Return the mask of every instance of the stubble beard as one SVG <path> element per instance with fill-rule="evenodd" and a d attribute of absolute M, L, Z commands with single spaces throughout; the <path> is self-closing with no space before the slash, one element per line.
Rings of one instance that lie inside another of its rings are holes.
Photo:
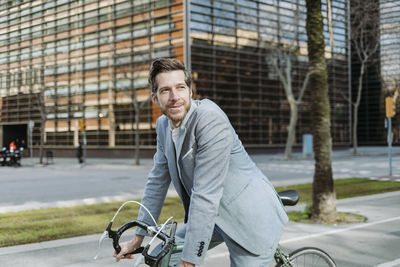
<path fill-rule="evenodd" d="M 172 123 L 178 127 L 179 127 L 180 124 L 184 119 L 190 108 L 191 104 L 190 99 L 189 101 L 184 103 L 184 111 L 181 113 L 176 114 L 170 113 L 168 111 L 168 107 L 162 107 L 161 110 L 164 115 L 168 117 L 169 121 L 170 119 Z"/>

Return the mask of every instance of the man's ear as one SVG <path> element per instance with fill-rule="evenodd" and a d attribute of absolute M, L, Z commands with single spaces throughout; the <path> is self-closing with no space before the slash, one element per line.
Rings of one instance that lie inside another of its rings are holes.
<path fill-rule="evenodd" d="M 151 99 L 154 104 L 158 104 L 158 100 L 157 95 L 152 92 L 151 95 Z"/>

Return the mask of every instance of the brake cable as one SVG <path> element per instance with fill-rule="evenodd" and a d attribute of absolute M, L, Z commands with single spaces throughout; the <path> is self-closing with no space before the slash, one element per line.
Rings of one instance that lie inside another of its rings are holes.
<path fill-rule="evenodd" d="M 95 254 L 94 259 L 95 261 L 98 257 L 100 252 L 101 244 L 107 236 L 113 240 L 116 247 L 119 248 L 119 244 L 118 243 L 120 235 L 124 231 L 129 228 L 135 226 L 133 225 L 125 229 L 119 234 L 116 232 L 111 230 L 112 225 L 116 217 L 120 211 L 126 204 L 130 203 L 134 203 L 139 205 L 145 209 L 145 210 L 150 216 L 155 225 L 157 225 L 156 221 L 148 209 L 142 204 L 136 201 L 132 200 L 131 201 L 127 201 L 121 205 L 115 214 L 105 230 L 100 237 L 99 241 L 96 256 Z M 138 251 L 135 253 L 139 253 L 142 251 Z M 117 241 L 117 244 L 115 244 L 115 241 Z"/>

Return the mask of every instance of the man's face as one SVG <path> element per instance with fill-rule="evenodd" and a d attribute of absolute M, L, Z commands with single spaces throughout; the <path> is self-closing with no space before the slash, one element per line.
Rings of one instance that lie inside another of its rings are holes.
<path fill-rule="evenodd" d="M 190 108 L 190 102 L 192 94 L 191 89 L 187 85 L 185 81 L 185 73 L 181 70 L 177 70 L 169 72 L 161 73 L 156 76 L 157 92 L 156 94 L 152 93 L 152 101 L 158 105 L 163 113 L 170 119 L 173 127 L 175 128 L 179 127 L 185 116 Z"/>

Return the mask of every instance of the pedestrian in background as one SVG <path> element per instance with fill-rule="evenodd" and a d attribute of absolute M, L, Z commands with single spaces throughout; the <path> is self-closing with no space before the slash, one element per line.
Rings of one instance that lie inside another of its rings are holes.
<path fill-rule="evenodd" d="M 81 143 L 79 143 L 79 145 L 77 149 L 77 156 L 79 164 L 82 164 L 83 162 L 83 152 Z"/>

